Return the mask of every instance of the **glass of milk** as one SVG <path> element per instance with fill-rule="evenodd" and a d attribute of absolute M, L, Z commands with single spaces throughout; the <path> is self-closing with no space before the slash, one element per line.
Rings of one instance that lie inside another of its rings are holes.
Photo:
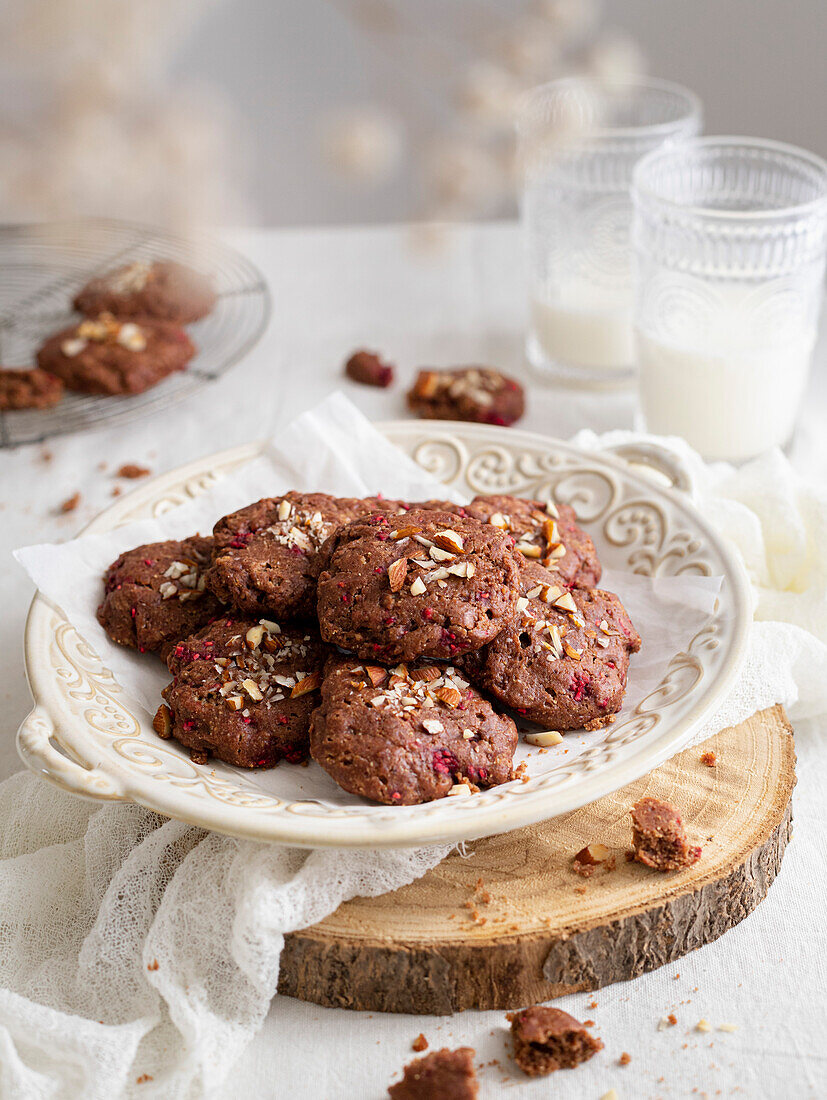
<path fill-rule="evenodd" d="M 742 462 L 774 445 L 784 446 L 790 442 L 808 375 L 822 298 L 827 246 L 827 163 L 804 150 L 770 141 L 741 138 L 698 138 L 679 147 L 654 151 L 636 166 L 632 190 L 634 208 L 633 243 L 636 261 L 635 322 L 642 419 L 648 432 L 682 436 L 706 458 Z"/>
<path fill-rule="evenodd" d="M 647 152 L 699 133 L 702 107 L 696 96 L 685 88 L 662 81 L 644 78 L 605 89 L 579 78 L 563 78 L 534 89 L 525 99 L 518 120 L 519 161 L 523 179 L 522 214 L 528 257 L 530 325 L 526 351 L 530 361 L 554 380 L 586 385 L 625 384 L 634 378 L 633 299 L 629 237 L 632 213 L 629 189 L 635 164 Z"/>

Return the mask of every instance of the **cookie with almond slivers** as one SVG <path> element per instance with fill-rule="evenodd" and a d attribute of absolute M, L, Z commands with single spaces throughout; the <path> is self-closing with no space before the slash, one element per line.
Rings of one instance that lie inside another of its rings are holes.
<path fill-rule="evenodd" d="M 104 597 L 97 610 L 97 619 L 114 642 L 144 652 L 159 652 L 164 659 L 170 646 L 201 628 L 222 613 L 223 607 L 205 585 L 205 573 L 211 562 L 212 538 L 196 535 L 184 540 L 174 540 L 142 545 L 124 553 L 109 566 L 104 576 Z"/>
<path fill-rule="evenodd" d="M 214 308 L 216 296 L 211 280 L 206 276 L 176 261 L 136 261 L 91 280 L 76 296 L 73 303 L 75 309 L 89 317 L 106 311 L 121 319 L 142 318 L 167 321 L 178 325 L 191 323 L 207 315 Z"/>
<path fill-rule="evenodd" d="M 467 507 L 467 513 L 483 522 L 489 523 L 510 534 L 515 541 L 516 548 L 525 560 L 538 562 L 559 576 L 560 581 L 566 585 L 596 586 L 599 582 L 602 570 L 592 538 L 578 525 L 574 509 L 567 504 L 525 499 L 507 495 L 477 495 Z"/>
<path fill-rule="evenodd" d="M 318 581 L 317 609 L 323 639 L 366 658 L 385 662 L 421 658 L 452 660 L 491 641 L 514 618 L 519 591 L 519 561 L 506 534 L 478 521 L 439 511 L 412 510 L 402 515 L 379 514 L 356 520 L 340 528 L 325 547 L 323 568 Z"/>
<path fill-rule="evenodd" d="M 523 566 L 517 617 L 491 644 L 460 659 L 461 666 L 472 682 L 524 718 L 555 730 L 596 729 L 612 721 L 622 704 L 631 654 L 640 650 L 641 640 L 616 594 L 599 589 L 565 588 L 557 576 L 531 561 Z"/>
<path fill-rule="evenodd" d="M 512 778 L 512 760 L 519 736 L 512 720 L 496 711 L 453 666 L 420 663 L 390 667 L 360 662 L 352 656 L 332 655 L 325 666 L 320 705 L 313 715 L 310 739 L 311 756 L 346 791 L 388 805 L 409 805 L 451 796 L 468 796 L 476 789 L 502 784 Z"/>
<path fill-rule="evenodd" d="M 319 551 L 330 535 L 341 525 L 356 517 L 390 507 L 394 504 L 375 497 L 365 500 L 335 497 L 328 494 L 288 492 L 282 496 L 262 499 L 219 520 L 214 527 L 215 548 L 213 565 L 208 574 L 207 584 L 222 601 L 244 612 L 280 619 L 312 618 L 315 608 L 316 582 L 320 567 Z"/>
<path fill-rule="evenodd" d="M 508 427 L 523 416 L 525 404 L 524 391 L 517 381 L 493 369 L 484 367 L 466 367 L 452 370 L 429 369 L 420 371 L 414 384 L 407 396 L 408 407 L 419 416 L 426 418 L 477 422 Z"/>
<path fill-rule="evenodd" d="M 37 366 L 62 380 L 67 389 L 84 393 L 115 396 L 139 394 L 154 386 L 171 374 L 185 369 L 196 350 L 185 331 L 171 322 L 142 319 L 139 323 L 118 320 L 109 313 L 101 313 L 96 319 L 88 319 L 61 331 L 48 339 L 37 353 Z"/>
<path fill-rule="evenodd" d="M 162 693 L 166 703 L 156 714 L 154 727 L 161 737 L 172 737 L 188 748 L 195 762 L 202 763 L 212 756 L 239 767 L 271 768 L 281 760 L 296 763 L 307 758 L 310 715 L 318 703 L 322 668 L 327 651 L 314 628 L 283 626 L 272 620 L 226 615 L 173 648 L 167 660 L 175 679 Z"/>

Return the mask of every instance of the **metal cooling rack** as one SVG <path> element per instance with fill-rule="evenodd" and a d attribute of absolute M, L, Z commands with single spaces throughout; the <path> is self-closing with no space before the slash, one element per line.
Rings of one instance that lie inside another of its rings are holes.
<path fill-rule="evenodd" d="M 0 365 L 13 367 L 35 365 L 35 353 L 46 338 L 79 318 L 70 305 L 73 296 L 90 278 L 127 263 L 163 259 L 180 261 L 211 276 L 219 299 L 210 315 L 186 328 L 198 350 L 187 370 L 173 374 L 143 394 L 124 397 L 95 396 L 66 392 L 61 403 L 47 410 L 0 411 L 0 448 L 39 442 L 59 434 L 130 422 L 188 397 L 232 367 L 258 342 L 268 323 L 271 305 L 269 290 L 259 270 L 243 256 L 217 241 L 180 236 L 159 229 L 112 220 L 89 220 L 28 226 L 0 226 Z"/>

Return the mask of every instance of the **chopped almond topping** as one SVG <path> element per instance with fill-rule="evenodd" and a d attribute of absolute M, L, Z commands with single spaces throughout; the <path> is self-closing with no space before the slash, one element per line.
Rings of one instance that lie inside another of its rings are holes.
<path fill-rule="evenodd" d="M 321 681 L 321 674 L 317 671 L 306 676 L 297 683 L 291 690 L 291 698 L 296 698 L 317 689 L 320 685 Z"/>
<path fill-rule="evenodd" d="M 411 585 L 410 588 L 410 593 L 415 596 L 424 594 L 427 590 L 425 585 L 420 577 L 417 577 Z"/>
<path fill-rule="evenodd" d="M 391 540 L 397 541 L 417 535 L 421 530 L 421 528 L 412 525 L 397 529 L 391 532 L 390 535 Z"/>
<path fill-rule="evenodd" d="M 377 665 L 365 665 L 365 671 L 368 676 L 372 686 L 376 687 L 386 679 L 388 674 L 387 669 Z"/>
<path fill-rule="evenodd" d="M 421 681 L 430 682 L 436 680 L 442 675 L 442 671 L 437 666 L 427 666 L 425 667 L 411 670 L 409 674 L 411 680 L 416 681 Z"/>
<path fill-rule="evenodd" d="M 407 557 L 403 557 L 393 562 L 388 568 L 388 577 L 391 591 L 396 592 L 401 590 L 405 582 L 407 573 L 408 563 Z"/>
<path fill-rule="evenodd" d="M 457 689 L 447 685 L 445 685 L 434 692 L 434 696 L 451 708 L 456 707 L 461 701 L 462 697 L 460 693 Z"/>
<path fill-rule="evenodd" d="M 436 546 L 443 550 L 453 553 L 462 553 L 464 544 L 462 537 L 456 532 L 450 529 L 446 529 L 436 532 L 433 536 L 433 540 Z"/>
<path fill-rule="evenodd" d="M 535 733 L 529 733 L 525 735 L 525 741 L 533 746 L 545 748 L 553 746 L 562 743 L 563 739 L 562 735 L 559 731 L 553 730 L 549 730 Z"/>
<path fill-rule="evenodd" d="M 153 719 L 153 728 L 158 735 L 165 740 L 171 738 L 172 722 L 172 714 L 170 708 L 163 703 L 158 709 Z"/>
<path fill-rule="evenodd" d="M 579 851 L 574 858 L 576 862 L 589 865 L 596 865 L 605 862 L 609 855 L 609 849 L 604 845 L 600 843 L 591 843 Z"/>

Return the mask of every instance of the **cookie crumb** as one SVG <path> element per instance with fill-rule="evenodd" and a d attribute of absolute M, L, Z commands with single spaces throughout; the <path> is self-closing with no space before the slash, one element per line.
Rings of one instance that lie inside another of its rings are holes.
<path fill-rule="evenodd" d="M 119 468 L 115 476 L 128 479 L 137 479 L 149 475 L 152 471 L 148 468 L 132 463 L 126 463 Z"/>
<path fill-rule="evenodd" d="M 452 1100 L 471 1100 L 478 1096 L 478 1083 L 473 1062 L 476 1052 L 473 1048 L 463 1047 L 454 1050 L 442 1048 L 409 1063 L 403 1069 L 403 1080 L 387 1088 L 391 1100 L 420 1100 L 427 1096 L 452 1098 Z"/>
<path fill-rule="evenodd" d="M 153 1080 L 152 1076 L 148 1074 L 141 1074 L 136 1080 L 136 1084 L 141 1084 L 146 1083 Z"/>
<path fill-rule="evenodd" d="M 703 753 L 700 758 L 701 762 L 706 766 L 711 768 L 716 766 L 717 762 L 717 757 L 715 752 L 710 750 Z"/>
<path fill-rule="evenodd" d="M 428 1049 L 428 1042 L 423 1033 L 420 1033 L 412 1043 L 412 1050 L 418 1053 Z"/>
<path fill-rule="evenodd" d="M 738 1025 L 731 1023 L 723 1023 L 718 1025 L 718 1030 L 723 1032 L 732 1033 L 738 1030 Z"/>
<path fill-rule="evenodd" d="M 624 1066 L 628 1065 L 631 1061 L 631 1056 L 626 1052 L 622 1052 L 618 1061 L 619 1066 Z"/>
<path fill-rule="evenodd" d="M 697 1022 L 695 1030 L 696 1030 L 702 1033 L 707 1033 L 712 1030 L 712 1026 L 706 1019 L 702 1018 Z"/>
<path fill-rule="evenodd" d="M 62 502 L 59 508 L 60 512 L 66 514 L 74 511 L 79 505 L 81 498 L 80 492 L 76 492 Z"/>
<path fill-rule="evenodd" d="M 392 366 L 384 362 L 378 354 L 363 349 L 354 352 L 346 362 L 345 367 L 345 375 L 352 380 L 361 384 L 385 388 L 393 383 L 394 370 Z"/>
<path fill-rule="evenodd" d="M 159 968 L 159 964 L 157 958 L 147 965 L 147 969 L 150 971 L 157 971 Z"/>
<path fill-rule="evenodd" d="M 586 1061 L 604 1047 L 602 1041 L 592 1036 L 583 1024 L 561 1010 L 540 1005 L 536 1005 L 509 1015 L 513 1042 L 514 1060 L 528 1077 L 545 1076 L 561 1068 L 572 1068 Z"/>

